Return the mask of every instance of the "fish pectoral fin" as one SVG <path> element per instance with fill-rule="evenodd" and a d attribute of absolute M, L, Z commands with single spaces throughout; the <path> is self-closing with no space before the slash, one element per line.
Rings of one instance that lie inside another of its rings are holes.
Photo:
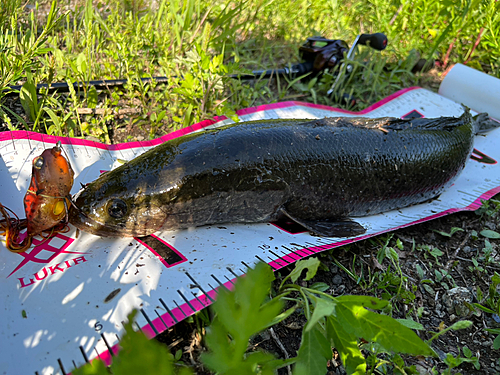
<path fill-rule="evenodd" d="M 329 237 L 354 237 L 365 233 L 366 229 L 360 224 L 352 220 L 346 218 L 340 219 L 316 220 L 310 220 L 298 219 L 281 208 L 281 212 L 290 219 L 306 228 L 308 230 L 320 236 Z"/>
<path fill-rule="evenodd" d="M 300 223 L 306 228 L 316 234 L 321 236 L 328 237 L 353 237 L 365 233 L 366 229 L 358 223 L 354 221 L 347 219 L 342 220 L 328 221 L 316 221 L 302 220 Z"/>

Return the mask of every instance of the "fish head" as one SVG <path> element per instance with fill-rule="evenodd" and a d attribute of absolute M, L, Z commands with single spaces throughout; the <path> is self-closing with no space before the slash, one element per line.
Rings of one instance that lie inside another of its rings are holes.
<path fill-rule="evenodd" d="M 118 181 L 113 177 L 112 172 L 108 172 L 93 182 L 89 184 L 74 196 L 73 202 L 70 212 L 69 222 L 81 230 L 103 237 L 139 237 L 148 235 L 157 231 L 161 228 L 166 219 L 166 215 L 162 209 L 162 204 L 152 195 L 148 195 L 146 190 L 136 185 L 122 181 Z"/>
<path fill-rule="evenodd" d="M 24 199 L 24 203 L 27 222 L 27 229 L 29 234 L 34 235 L 50 229 L 59 224 L 67 215 L 67 210 L 69 206 L 69 201 L 68 197 L 73 184 L 74 173 L 68 160 L 63 156 L 60 142 L 52 148 L 44 150 L 42 154 L 33 159 L 32 166 L 32 176 L 30 184 Z"/>

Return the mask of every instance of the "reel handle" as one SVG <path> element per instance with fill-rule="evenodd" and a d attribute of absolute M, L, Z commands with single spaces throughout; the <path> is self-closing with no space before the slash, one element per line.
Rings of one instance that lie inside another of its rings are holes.
<path fill-rule="evenodd" d="M 380 51 L 385 49 L 387 45 L 388 41 L 387 37 L 385 34 L 381 33 L 376 33 L 372 34 L 363 34 L 359 35 L 359 39 L 358 39 L 357 43 L 363 45 L 367 45 L 370 47 Z"/>

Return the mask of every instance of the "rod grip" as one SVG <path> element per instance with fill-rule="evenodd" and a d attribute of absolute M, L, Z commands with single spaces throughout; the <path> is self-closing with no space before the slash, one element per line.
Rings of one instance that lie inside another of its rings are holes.
<path fill-rule="evenodd" d="M 372 34 L 361 34 L 358 40 L 358 44 L 367 45 L 371 46 L 370 47 L 380 51 L 385 49 L 387 45 L 388 40 L 385 34 L 381 33 L 376 33 Z"/>

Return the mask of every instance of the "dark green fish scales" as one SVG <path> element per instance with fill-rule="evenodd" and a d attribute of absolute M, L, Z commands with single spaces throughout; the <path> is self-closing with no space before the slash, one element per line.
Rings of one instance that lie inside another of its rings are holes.
<path fill-rule="evenodd" d="M 144 236 L 159 230 L 169 230 L 209 224 L 269 222 L 284 215 L 322 236 L 349 236 L 363 233 L 365 228 L 348 218 L 370 215 L 423 202 L 439 195 L 462 171 L 472 151 L 477 125 L 467 110 L 460 118 L 444 117 L 432 119 L 360 118 L 339 117 L 316 120 L 269 120 L 241 123 L 187 135 L 163 143 L 131 161 L 101 176 L 78 193 L 70 217 L 70 222 L 80 229 L 102 236 Z"/>

